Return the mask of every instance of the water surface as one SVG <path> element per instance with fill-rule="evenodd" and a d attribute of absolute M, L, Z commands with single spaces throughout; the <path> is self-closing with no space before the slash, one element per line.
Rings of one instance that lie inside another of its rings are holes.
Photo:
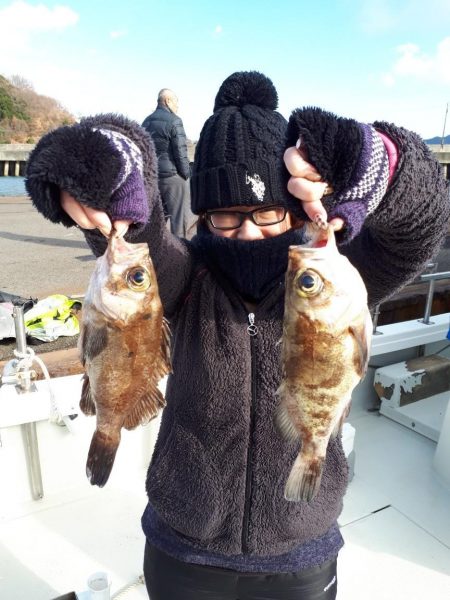
<path fill-rule="evenodd" d="M 27 195 L 24 183 L 25 179 L 24 177 L 2 176 L 0 178 L 0 197 L 9 196 L 20 196 Z"/>

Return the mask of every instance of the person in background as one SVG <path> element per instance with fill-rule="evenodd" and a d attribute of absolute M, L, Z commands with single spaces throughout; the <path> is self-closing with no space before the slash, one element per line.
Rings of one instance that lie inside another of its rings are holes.
<path fill-rule="evenodd" d="M 141 126 L 152 136 L 158 158 L 158 166 L 159 188 L 166 217 L 169 221 L 172 233 L 180 237 L 186 237 L 188 229 L 192 223 L 193 217 L 190 208 L 190 197 L 188 180 L 190 175 L 190 167 L 187 152 L 186 136 L 181 118 L 177 117 L 178 109 L 178 98 L 172 90 L 166 88 L 159 91 L 156 110 L 145 119 Z"/>
<path fill-rule="evenodd" d="M 348 468 L 340 436 L 329 441 L 320 490 L 312 501 L 289 502 L 284 497 L 284 486 L 299 448 L 299 441 L 287 441 L 278 434 L 273 418 L 278 404 L 277 391 L 282 377 L 281 350 L 284 304 L 284 282 L 289 246 L 304 242 L 301 222 L 319 215 L 332 224 L 341 250 L 359 270 L 365 283 L 371 308 L 419 274 L 445 238 L 450 214 L 449 185 L 442 176 L 440 166 L 418 135 L 382 121 L 369 125 L 315 108 L 296 108 L 287 122 L 277 110 L 278 95 L 271 80 L 257 72 L 236 72 L 225 80 L 218 91 L 213 113 L 204 125 L 198 141 L 191 182 L 192 211 L 200 218 L 193 240 L 180 240 L 166 229 L 156 178 L 156 159 L 150 139 L 138 125 L 114 114 L 86 118 L 78 125 L 53 131 L 40 141 L 29 159 L 27 189 L 36 208 L 52 221 L 81 226 L 95 255 L 103 254 L 112 226 L 130 242 L 147 242 L 155 267 L 164 311 L 171 324 L 173 373 L 169 376 L 161 425 L 146 481 L 148 503 L 141 521 L 146 540 L 144 571 L 150 600 L 335 600 L 337 591 L 337 556 L 344 542 L 337 523 L 348 481 Z"/>

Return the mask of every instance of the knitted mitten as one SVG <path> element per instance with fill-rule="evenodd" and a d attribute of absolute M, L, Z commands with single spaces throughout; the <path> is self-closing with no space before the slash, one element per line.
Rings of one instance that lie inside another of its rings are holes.
<path fill-rule="evenodd" d="M 26 181 L 26 188 L 35 206 L 45 217 L 54 222 L 63 224 L 68 227 L 74 225 L 74 220 L 60 207 L 60 190 L 65 190 L 81 203 L 97 209 L 106 211 L 112 220 L 129 219 L 140 229 L 144 227 L 149 217 L 149 204 L 143 178 L 143 160 L 141 152 L 137 144 L 125 135 L 113 129 L 92 127 L 83 123 L 57 129 L 43 136 L 31 154 L 28 165 Z M 156 173 L 153 181 L 149 181 L 151 188 L 157 189 Z M 150 149 L 154 153 L 153 144 Z"/>
<path fill-rule="evenodd" d="M 381 137 L 371 125 L 362 124 L 350 119 L 342 118 L 317 108 L 296 109 L 291 115 L 288 125 L 287 146 L 295 145 L 299 138 L 308 160 L 317 170 L 325 181 L 333 187 L 333 193 L 324 197 L 322 201 L 330 219 L 336 217 L 342 218 L 346 224 L 341 240 L 348 242 L 359 233 L 366 217 L 377 208 L 387 189 L 389 174 L 389 166 L 388 155 Z"/>

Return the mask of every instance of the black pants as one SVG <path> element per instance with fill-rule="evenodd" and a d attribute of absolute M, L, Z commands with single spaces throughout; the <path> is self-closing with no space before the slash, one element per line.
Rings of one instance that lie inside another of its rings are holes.
<path fill-rule="evenodd" d="M 147 543 L 145 551 L 144 572 L 147 589 L 150 600 L 335 600 L 337 590 L 336 559 L 327 562 L 320 566 L 295 573 L 266 574 L 250 573 L 240 573 L 235 571 L 181 562 L 169 556 Z"/>

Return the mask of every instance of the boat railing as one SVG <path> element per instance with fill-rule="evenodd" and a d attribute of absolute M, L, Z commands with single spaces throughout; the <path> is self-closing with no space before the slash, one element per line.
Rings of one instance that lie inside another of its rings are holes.
<path fill-rule="evenodd" d="M 435 282 L 441 280 L 450 279 L 450 271 L 436 272 L 437 263 L 429 263 L 426 268 L 427 272 L 419 276 L 418 280 L 422 282 L 428 282 L 428 287 L 423 319 L 418 320 L 425 325 L 431 325 L 432 323 L 430 319 L 435 289 Z M 378 319 L 381 311 L 379 310 L 383 303 L 379 303 L 373 308 L 372 315 L 373 328 L 372 333 L 375 335 L 380 335 L 383 333 L 377 329 Z"/>

